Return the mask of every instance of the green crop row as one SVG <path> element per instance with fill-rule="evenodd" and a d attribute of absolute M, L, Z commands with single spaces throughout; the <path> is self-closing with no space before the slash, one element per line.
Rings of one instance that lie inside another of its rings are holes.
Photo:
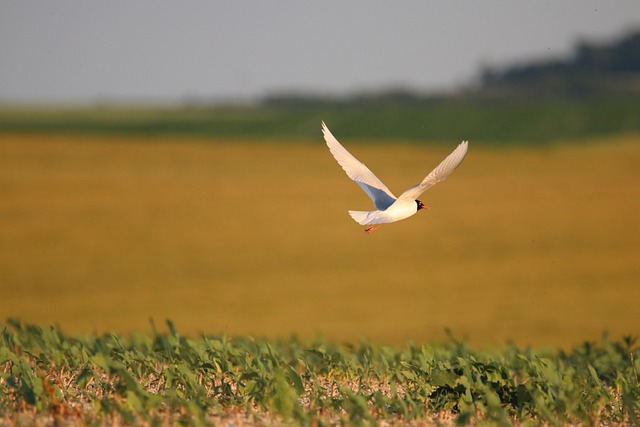
<path fill-rule="evenodd" d="M 293 422 L 304 425 L 345 424 L 373 424 L 385 420 L 399 423 L 426 422 L 522 424 L 638 424 L 640 420 L 639 348 L 631 336 L 615 343 L 604 338 L 599 344 L 586 343 L 569 351 L 540 351 L 512 346 L 495 351 L 475 350 L 452 338 L 444 344 L 409 345 L 403 348 L 372 345 L 364 340 L 354 345 L 338 345 L 321 339 L 273 341 L 242 337 L 184 337 L 168 322 L 168 333 L 143 334 L 70 336 L 58 328 L 29 325 L 9 319 L 3 327 L 0 345 L 0 422 L 26 423 L 38 418 L 55 422 L 75 422 L 92 425 L 115 422 L 155 425 L 170 423 L 213 424 L 238 416 L 250 424 Z"/>

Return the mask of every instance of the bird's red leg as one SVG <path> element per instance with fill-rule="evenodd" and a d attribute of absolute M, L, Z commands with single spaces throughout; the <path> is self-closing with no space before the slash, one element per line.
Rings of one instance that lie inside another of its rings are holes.
<path fill-rule="evenodd" d="M 376 224 L 366 228 L 364 231 L 367 233 L 371 233 L 379 228 L 382 224 Z"/>

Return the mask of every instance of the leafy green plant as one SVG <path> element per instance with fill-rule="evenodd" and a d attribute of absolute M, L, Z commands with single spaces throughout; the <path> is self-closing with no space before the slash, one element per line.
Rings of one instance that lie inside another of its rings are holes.
<path fill-rule="evenodd" d="M 604 337 L 600 343 L 586 343 L 569 351 L 538 351 L 510 346 L 499 351 L 479 351 L 453 339 L 448 343 L 396 348 L 373 345 L 365 341 L 347 347 L 322 340 L 301 341 L 294 338 L 284 341 L 259 340 L 248 337 L 183 337 L 169 321 L 169 333 L 163 334 L 154 329 L 154 334 L 68 336 L 58 328 L 24 324 L 11 318 L 2 329 L 0 349 L 0 419 L 13 421 L 50 416 L 59 421 L 77 419 L 85 423 L 125 422 L 206 424 L 215 420 L 242 417 L 247 423 L 290 420 L 302 424 L 323 423 L 374 424 L 379 422 L 446 421 L 462 424 L 488 422 L 503 425 L 515 423 L 551 424 L 637 424 L 640 407 L 640 388 L 638 374 L 638 347 L 634 338 L 626 337 L 619 342 Z"/>

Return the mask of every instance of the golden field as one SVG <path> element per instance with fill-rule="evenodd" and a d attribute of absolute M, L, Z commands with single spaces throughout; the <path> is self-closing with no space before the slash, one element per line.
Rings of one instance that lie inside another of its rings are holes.
<path fill-rule="evenodd" d="M 149 317 L 159 324 L 171 318 L 182 332 L 216 334 L 222 333 L 274 337 L 321 335 L 329 339 L 353 341 L 363 337 L 379 343 L 400 344 L 445 339 L 445 327 L 474 344 L 499 346 L 511 340 L 521 345 L 562 346 L 599 338 L 604 330 L 615 336 L 640 333 L 640 150 L 637 135 L 536 147 L 498 148 L 470 142 L 469 154 L 455 174 L 420 197 L 432 209 L 368 235 L 347 215 L 347 209 L 370 209 L 372 204 L 363 192 L 349 180 L 327 150 L 319 130 L 317 140 L 279 142 L 160 137 L 39 135 L 0 135 L 0 315 L 43 324 L 60 324 L 67 332 L 149 331 Z M 458 144 L 353 143 L 333 133 L 397 194 L 420 180 Z"/>

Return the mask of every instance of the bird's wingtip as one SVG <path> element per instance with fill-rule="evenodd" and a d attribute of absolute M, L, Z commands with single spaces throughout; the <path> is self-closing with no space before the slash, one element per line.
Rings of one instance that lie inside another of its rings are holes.
<path fill-rule="evenodd" d="M 325 136 L 328 132 L 330 135 L 330 132 L 324 121 L 321 121 L 322 127 L 323 136 L 324 134 Z"/>

